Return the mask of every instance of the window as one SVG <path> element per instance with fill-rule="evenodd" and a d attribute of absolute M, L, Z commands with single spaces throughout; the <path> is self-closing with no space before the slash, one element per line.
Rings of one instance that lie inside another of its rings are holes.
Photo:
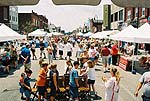
<path fill-rule="evenodd" d="M 113 13 L 111 16 L 111 22 L 115 21 L 113 19 Z"/>
<path fill-rule="evenodd" d="M 18 19 L 17 18 L 16 16 L 16 23 Z"/>
<path fill-rule="evenodd" d="M 118 12 L 116 12 L 115 15 L 115 21 L 118 21 Z"/>
<path fill-rule="evenodd" d="M 145 16 L 145 8 L 142 8 L 142 16 Z"/>
<path fill-rule="evenodd" d="M 130 9 L 127 13 L 127 19 L 131 19 L 131 11 Z"/>
<path fill-rule="evenodd" d="M 4 20 L 8 20 L 9 16 L 8 15 L 8 11 L 7 7 L 4 7 L 3 10 L 4 10 L 3 15 L 4 13 Z"/>
<path fill-rule="evenodd" d="M 122 10 L 120 11 L 119 12 L 119 20 L 123 20 L 123 10 Z"/>
<path fill-rule="evenodd" d="M 9 20 L 11 20 L 11 16 L 9 16 Z"/>
<path fill-rule="evenodd" d="M 135 17 L 138 17 L 138 8 L 135 8 Z"/>

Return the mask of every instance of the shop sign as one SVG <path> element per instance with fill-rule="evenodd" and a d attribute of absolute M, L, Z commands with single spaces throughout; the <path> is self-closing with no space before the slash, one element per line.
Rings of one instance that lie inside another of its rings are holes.
<path fill-rule="evenodd" d="M 127 69 L 128 61 L 125 57 L 120 57 L 119 63 L 119 67 L 123 69 L 124 70 L 126 70 Z"/>

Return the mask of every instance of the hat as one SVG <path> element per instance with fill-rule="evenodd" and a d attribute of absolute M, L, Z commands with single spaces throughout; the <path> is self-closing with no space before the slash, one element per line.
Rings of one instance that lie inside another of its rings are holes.
<path fill-rule="evenodd" d="M 30 46 L 30 44 L 28 43 L 26 43 L 26 46 Z"/>
<path fill-rule="evenodd" d="M 84 50 L 83 52 L 87 52 L 89 50 L 85 49 Z"/>
<path fill-rule="evenodd" d="M 41 63 L 42 65 L 47 64 L 48 66 L 48 62 L 47 61 L 44 61 Z"/>

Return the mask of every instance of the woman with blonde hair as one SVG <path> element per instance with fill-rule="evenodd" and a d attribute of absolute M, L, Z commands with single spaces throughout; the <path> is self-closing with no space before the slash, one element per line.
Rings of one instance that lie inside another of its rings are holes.
<path fill-rule="evenodd" d="M 105 94 L 105 101 L 118 101 L 118 97 L 119 89 L 120 76 L 119 71 L 115 68 L 111 68 L 110 73 L 111 73 L 111 77 L 109 79 L 105 77 L 102 77 L 102 79 L 105 83 L 105 89 L 106 87 Z"/>

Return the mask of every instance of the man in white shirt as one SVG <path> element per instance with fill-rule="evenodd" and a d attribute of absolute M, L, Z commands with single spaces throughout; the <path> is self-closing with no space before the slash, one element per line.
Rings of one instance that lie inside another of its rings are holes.
<path fill-rule="evenodd" d="M 70 58 L 72 55 L 73 47 L 70 42 L 69 40 L 68 43 L 66 45 L 67 52 L 67 56 L 68 56 L 70 60 L 72 58 Z M 67 57 L 66 58 L 67 60 Z"/>
<path fill-rule="evenodd" d="M 58 46 L 59 51 L 60 59 L 64 59 L 62 58 L 63 54 L 64 44 L 62 42 L 61 40 Z"/>

